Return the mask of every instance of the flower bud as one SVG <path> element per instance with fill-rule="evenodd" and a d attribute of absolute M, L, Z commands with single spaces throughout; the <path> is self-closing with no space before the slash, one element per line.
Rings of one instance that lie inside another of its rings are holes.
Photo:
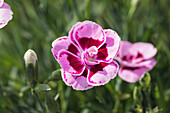
<path fill-rule="evenodd" d="M 33 64 L 34 68 L 35 67 L 37 59 L 37 55 L 36 54 L 33 50 L 29 49 L 25 54 L 24 57 L 25 63 L 27 67 L 30 63 Z"/>
<path fill-rule="evenodd" d="M 37 83 L 38 75 L 38 67 L 37 56 L 35 52 L 33 50 L 29 49 L 25 54 L 24 56 L 25 66 L 26 81 L 28 85 L 32 86 L 30 87 L 35 87 L 36 83 Z"/>

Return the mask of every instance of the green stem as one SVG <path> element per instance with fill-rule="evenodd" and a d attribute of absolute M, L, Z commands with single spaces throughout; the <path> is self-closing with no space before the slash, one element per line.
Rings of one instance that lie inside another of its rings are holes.
<path fill-rule="evenodd" d="M 105 85 L 107 89 L 108 89 L 112 96 L 113 101 L 115 101 L 115 103 L 114 107 L 112 111 L 113 113 L 117 113 L 118 109 L 119 109 L 120 101 L 118 95 L 114 89 L 110 84 L 107 84 Z"/>
<path fill-rule="evenodd" d="M 33 93 L 35 96 L 40 105 L 40 106 L 44 113 L 45 113 L 46 109 L 43 105 L 36 91 L 33 89 Z"/>
<path fill-rule="evenodd" d="M 143 97 L 142 104 L 142 108 L 143 110 L 142 109 L 143 113 L 146 113 L 147 103 L 145 92 L 142 88 L 141 92 Z"/>
<path fill-rule="evenodd" d="M 113 113 L 117 113 L 119 107 L 120 101 L 118 97 L 117 98 L 116 100 L 115 98 L 115 104 L 113 109 Z"/>
<path fill-rule="evenodd" d="M 59 91 L 60 95 L 61 107 L 62 113 L 67 113 L 67 106 L 64 94 L 63 86 L 62 82 L 59 82 Z"/>

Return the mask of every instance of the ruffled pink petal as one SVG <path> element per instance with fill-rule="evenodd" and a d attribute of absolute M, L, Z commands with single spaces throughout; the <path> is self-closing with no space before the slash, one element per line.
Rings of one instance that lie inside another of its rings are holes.
<path fill-rule="evenodd" d="M 11 10 L 9 5 L 5 3 L 4 2 L 0 8 L 0 28 L 4 27 L 8 22 L 9 21 L 13 18 L 12 17 L 13 12 Z"/>
<path fill-rule="evenodd" d="M 85 68 L 84 64 L 83 63 L 82 61 L 81 63 L 81 59 L 77 56 L 68 51 L 64 50 L 62 50 L 57 54 L 59 54 L 58 57 L 58 61 L 61 67 L 62 68 L 66 71 L 72 74 L 79 75 L 81 75 L 83 72 Z"/>
<path fill-rule="evenodd" d="M 0 29 L 7 25 L 7 22 L 3 23 L 0 23 Z"/>
<path fill-rule="evenodd" d="M 120 47 L 118 55 L 119 58 L 123 59 L 124 55 L 125 56 L 133 55 L 133 53 L 135 57 L 136 55 L 136 53 L 131 52 L 130 49 L 133 45 L 133 44 L 127 41 L 121 41 L 120 43 Z"/>
<path fill-rule="evenodd" d="M 106 42 L 100 47 L 98 51 L 97 60 L 101 60 L 105 62 L 111 62 L 116 55 L 117 55 L 119 48 L 120 43 L 118 42 L 120 42 L 120 38 L 115 31 L 108 29 L 109 30 L 104 30 L 106 35 Z"/>
<path fill-rule="evenodd" d="M 150 59 L 138 62 L 128 62 L 121 59 L 117 57 L 116 59 L 122 66 L 127 67 L 135 68 L 138 67 L 144 67 L 148 69 L 149 70 L 150 70 L 155 66 L 156 62 L 154 59 Z"/>
<path fill-rule="evenodd" d="M 74 29 L 73 37 L 81 48 L 83 49 L 81 50 L 86 50 L 88 48 L 92 46 L 96 46 L 98 49 L 101 45 L 102 46 L 106 39 L 105 34 L 102 28 L 97 24 L 93 22 L 89 21 L 85 21 L 80 23 L 82 24 L 80 25 Z"/>
<path fill-rule="evenodd" d="M 97 65 L 96 65 L 90 69 L 90 73 L 88 77 L 87 78 L 88 83 L 91 85 L 96 86 L 103 85 L 109 82 L 111 78 L 112 79 L 115 78 L 118 71 L 119 66 L 118 66 L 117 62 L 114 61 L 108 64 L 109 63 L 101 63 Z"/>
<path fill-rule="evenodd" d="M 128 82 L 133 83 L 137 82 L 141 77 L 142 79 L 142 77 L 147 70 L 147 69 L 143 67 L 137 68 L 122 67 L 121 69 L 120 67 L 119 73 L 119 77 Z"/>
<path fill-rule="evenodd" d="M 153 70 L 151 69 L 155 66 L 156 62 L 154 59 L 151 59 L 137 63 L 141 66 L 145 66 L 144 67 L 148 69 L 146 70 Z"/>
<path fill-rule="evenodd" d="M 75 28 L 76 28 L 82 24 L 82 22 L 77 22 L 71 29 L 69 32 L 69 36 L 72 41 L 75 45 L 78 45 L 74 38 L 73 33 L 75 32 Z"/>
<path fill-rule="evenodd" d="M 74 76 L 70 73 L 67 72 L 62 69 L 61 70 L 61 74 L 62 78 L 66 85 L 71 86 L 74 84 L 76 76 Z"/>
<path fill-rule="evenodd" d="M 1 9 L 7 9 L 11 10 L 10 6 L 6 3 L 4 2 L 0 8 Z"/>
<path fill-rule="evenodd" d="M 87 78 L 86 77 L 89 72 L 88 70 L 85 70 L 82 75 L 78 76 L 75 76 L 67 72 L 62 69 L 61 72 L 62 77 L 64 82 L 65 82 L 66 85 L 71 86 L 74 88 L 72 89 L 79 90 L 86 90 L 92 88 L 93 86 L 88 84 L 87 82 Z"/>
<path fill-rule="evenodd" d="M 65 37 L 61 37 L 57 39 L 52 42 L 52 48 L 53 46 L 52 51 L 52 52 L 56 59 L 57 61 L 58 59 L 58 54 L 60 50 L 64 50 L 63 49 L 68 51 L 78 56 L 80 56 L 80 53 L 78 49 L 75 44 L 72 43 L 72 42 L 68 37 L 64 36 Z"/>
<path fill-rule="evenodd" d="M 4 1 L 5 0 L 0 0 L 0 9 L 2 5 L 3 5 Z"/>
<path fill-rule="evenodd" d="M 150 43 L 146 43 L 138 42 L 139 43 L 135 43 L 132 48 L 136 49 L 136 51 L 138 51 L 139 56 L 140 54 L 139 59 L 141 58 L 142 59 L 149 59 L 153 57 L 153 55 L 154 57 L 157 52 L 157 49 L 151 44 Z"/>

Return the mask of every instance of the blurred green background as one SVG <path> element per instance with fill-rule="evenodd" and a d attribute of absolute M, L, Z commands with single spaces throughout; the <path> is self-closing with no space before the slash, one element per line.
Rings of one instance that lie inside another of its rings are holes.
<path fill-rule="evenodd" d="M 46 113 L 40 106 L 35 97 L 31 93 L 30 89 L 25 82 L 23 60 L 24 53 L 31 48 L 37 53 L 39 66 L 39 83 L 43 83 L 51 74 L 55 70 L 59 68 L 59 66 L 56 61 L 51 52 L 51 45 L 52 41 L 61 36 L 67 35 L 72 26 L 79 21 L 89 20 L 94 21 L 104 28 L 109 28 L 114 30 L 118 33 L 122 40 L 127 40 L 133 42 L 148 42 L 153 44 L 158 50 L 157 54 L 155 57 L 157 64 L 150 73 L 151 80 L 149 84 L 149 74 L 145 77 L 146 81 L 141 83 L 139 82 L 132 84 L 123 81 L 118 77 L 112 80 L 104 86 L 96 87 L 86 91 L 76 91 L 65 85 L 63 81 L 54 81 L 48 83 L 52 89 L 48 95 L 53 98 L 59 94 L 59 98 L 55 100 L 58 104 L 56 108 L 61 110 L 62 113 L 141 113 L 147 111 L 147 113 L 170 113 L 170 43 L 169 37 L 170 31 L 170 0 L 5 0 L 11 7 L 14 14 L 12 19 L 7 26 L 0 30 L 0 113 Z M 39 94 L 41 101 L 45 106 L 45 95 Z"/>

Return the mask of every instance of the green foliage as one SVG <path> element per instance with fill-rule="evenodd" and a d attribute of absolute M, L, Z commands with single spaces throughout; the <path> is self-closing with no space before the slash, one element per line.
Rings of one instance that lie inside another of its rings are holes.
<path fill-rule="evenodd" d="M 47 110 L 52 113 L 56 109 L 50 106 L 54 104 L 47 105 L 47 101 L 52 102 L 58 102 L 58 106 L 57 110 L 60 109 L 62 113 L 140 113 L 145 111 L 149 113 L 170 113 L 170 75 L 169 77 L 170 69 L 170 42 L 169 37 L 170 15 L 169 0 L 5 0 L 10 6 L 14 13 L 13 18 L 8 24 L 7 26 L 0 30 L 0 113 L 38 113 L 47 112 Z M 86 91 L 76 91 L 65 85 L 63 81 L 57 81 L 61 78 L 57 71 L 52 74 L 51 72 L 60 68 L 51 52 L 51 45 L 52 41 L 61 36 L 67 35 L 72 25 L 79 21 L 87 20 L 88 19 L 96 22 L 104 28 L 109 28 L 114 30 L 118 33 L 122 40 L 127 40 L 132 42 L 136 42 L 140 41 L 145 42 L 149 42 L 156 46 L 158 50 L 156 57 L 157 63 L 153 70 L 149 72 L 150 74 L 146 74 L 144 78 L 139 82 L 131 84 L 123 81 L 118 77 L 112 80 L 104 86 L 96 87 Z M 23 57 L 27 49 L 32 49 L 36 51 L 38 59 L 39 69 L 39 79 L 37 84 L 47 84 L 52 90 L 48 91 L 48 95 L 37 93 L 34 89 L 34 94 L 32 95 L 30 87 L 27 86 L 25 79 Z"/>
<path fill-rule="evenodd" d="M 57 106 L 59 106 L 55 100 L 51 97 L 47 95 L 46 94 L 45 103 L 46 101 L 46 106 L 47 108 L 49 113 L 60 113 L 60 108 Z"/>
<path fill-rule="evenodd" d="M 48 84 L 39 84 L 39 85 L 35 87 L 35 91 L 40 94 L 45 94 L 52 89 L 51 88 Z"/>

